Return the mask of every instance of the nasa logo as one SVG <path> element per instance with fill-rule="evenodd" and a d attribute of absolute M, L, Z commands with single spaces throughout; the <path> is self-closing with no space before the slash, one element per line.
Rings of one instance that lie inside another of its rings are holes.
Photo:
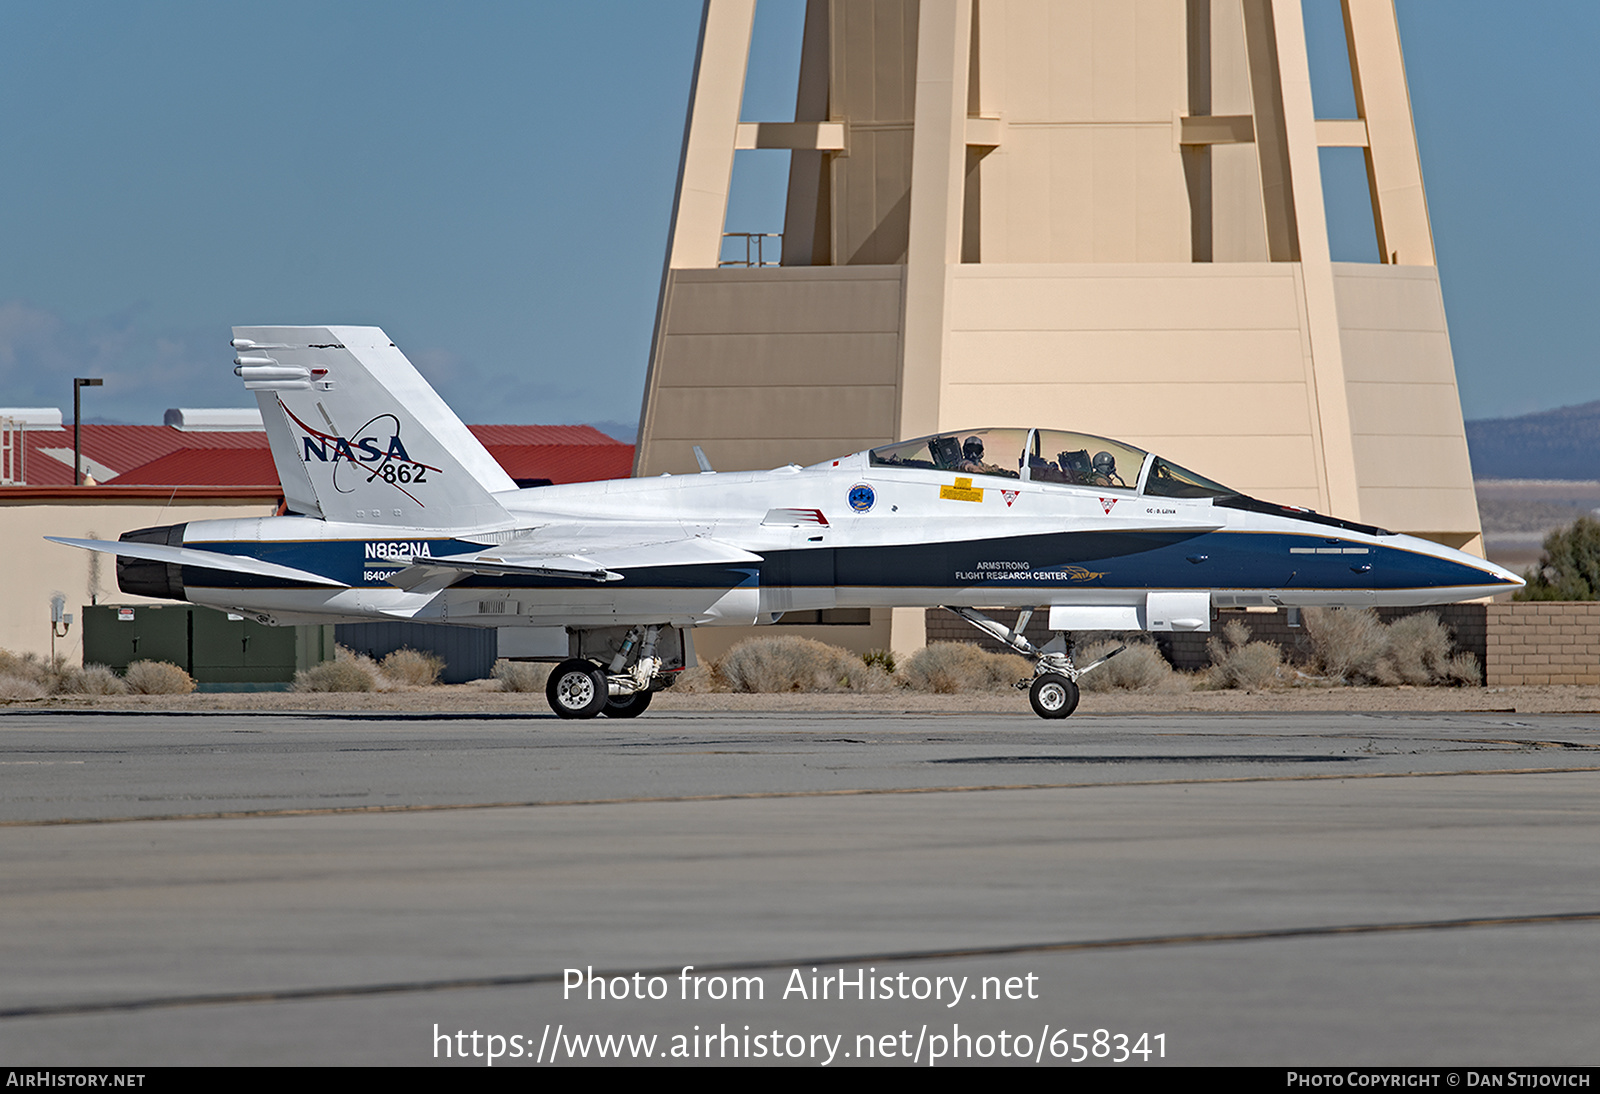
<path fill-rule="evenodd" d="M 848 493 L 848 501 L 852 510 L 858 513 L 864 513 L 870 510 L 875 503 L 875 491 L 871 486 L 863 483 L 858 483 L 851 487 Z"/>
<path fill-rule="evenodd" d="M 430 483 L 429 474 L 440 474 L 440 469 L 411 459 L 401 439 L 399 419 L 393 414 L 380 414 L 355 431 L 355 440 L 320 431 L 308 425 L 285 406 L 284 411 L 305 434 L 302 439 L 304 463 L 332 463 L 333 486 L 339 493 L 351 493 L 362 482 L 359 478 L 352 481 L 351 476 L 363 476 L 367 483 L 380 480 L 396 488 L 421 505 L 420 499 L 405 489 L 405 485 Z M 379 437 L 385 432 L 389 433 L 387 443 L 380 446 Z"/>

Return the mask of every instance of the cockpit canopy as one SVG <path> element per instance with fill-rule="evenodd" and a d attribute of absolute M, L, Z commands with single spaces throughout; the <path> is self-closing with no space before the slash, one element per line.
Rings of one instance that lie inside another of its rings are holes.
<path fill-rule="evenodd" d="M 946 432 L 871 449 L 868 462 L 873 466 L 914 468 L 1142 493 L 1149 496 L 1192 498 L 1235 496 L 1239 493 L 1142 449 L 1103 437 L 1067 431 L 1039 429 L 985 429 Z"/>

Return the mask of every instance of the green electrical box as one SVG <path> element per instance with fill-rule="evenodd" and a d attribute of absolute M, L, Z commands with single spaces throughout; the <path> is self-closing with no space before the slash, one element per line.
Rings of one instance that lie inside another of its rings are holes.
<path fill-rule="evenodd" d="M 308 669 L 334 656 L 334 628 L 330 625 L 270 627 L 238 615 L 196 605 L 181 604 L 91 605 L 82 608 L 84 664 L 103 664 L 121 673 L 137 660 L 166 661 L 183 667 L 199 685 L 267 685 L 292 683 L 296 671 Z"/>

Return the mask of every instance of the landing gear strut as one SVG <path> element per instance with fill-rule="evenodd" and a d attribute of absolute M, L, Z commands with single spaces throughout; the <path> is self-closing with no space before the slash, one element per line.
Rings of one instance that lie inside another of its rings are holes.
<path fill-rule="evenodd" d="M 1056 632 L 1044 646 L 1038 647 L 1022 636 L 1035 609 L 1022 609 L 1014 627 L 1010 628 L 970 608 L 946 606 L 948 610 L 1035 663 L 1033 678 L 1017 682 L 1016 688 L 1028 691 L 1030 704 L 1037 715 L 1047 719 L 1065 719 L 1076 710 L 1080 696 L 1078 678 L 1124 651 L 1126 647 L 1120 646 L 1084 668 L 1077 668 L 1073 658 L 1073 643 L 1065 632 Z"/>
<path fill-rule="evenodd" d="M 664 627 L 656 625 L 641 625 L 617 632 L 620 642 L 606 667 L 579 656 L 559 663 L 546 682 L 547 701 L 557 716 L 566 719 L 587 719 L 602 714 L 616 718 L 631 718 L 640 715 L 649 707 L 654 692 L 672 681 L 663 672 L 664 662 L 657 649 Z M 676 667 L 681 667 L 682 656 L 676 655 Z"/>

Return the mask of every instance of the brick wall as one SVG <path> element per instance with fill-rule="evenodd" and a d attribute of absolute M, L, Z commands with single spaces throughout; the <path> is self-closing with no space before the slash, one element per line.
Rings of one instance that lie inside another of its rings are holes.
<path fill-rule="evenodd" d="M 1377 614 L 1386 623 L 1422 611 L 1433 612 L 1452 633 L 1455 648 L 1475 655 L 1489 687 L 1525 684 L 1600 684 L 1600 602 L 1506 602 L 1490 604 L 1462 604 L 1417 608 L 1381 608 Z M 1303 628 L 1289 626 L 1288 613 L 1281 609 L 1271 613 L 1225 611 L 1214 615 L 1213 634 L 1230 620 L 1238 619 L 1249 627 L 1253 639 L 1278 644 L 1290 661 L 1306 659 L 1310 645 Z M 1202 633 L 1152 634 L 1163 654 L 1178 670 L 1195 671 L 1211 664 L 1205 643 L 1213 635 Z M 970 641 L 996 653 L 1004 648 L 950 612 L 930 608 L 927 619 L 928 641 Z M 1047 609 L 1035 614 L 1024 635 L 1038 645 L 1048 640 Z M 1013 622 L 1017 614 L 1009 609 L 985 612 L 1005 624 Z M 1076 636 L 1080 642 L 1094 641 L 1110 635 L 1086 632 Z"/>
<path fill-rule="evenodd" d="M 1509 602 L 1487 605 L 1487 646 L 1486 683 L 1493 687 L 1526 684 L 1600 684 L 1600 602 Z"/>

